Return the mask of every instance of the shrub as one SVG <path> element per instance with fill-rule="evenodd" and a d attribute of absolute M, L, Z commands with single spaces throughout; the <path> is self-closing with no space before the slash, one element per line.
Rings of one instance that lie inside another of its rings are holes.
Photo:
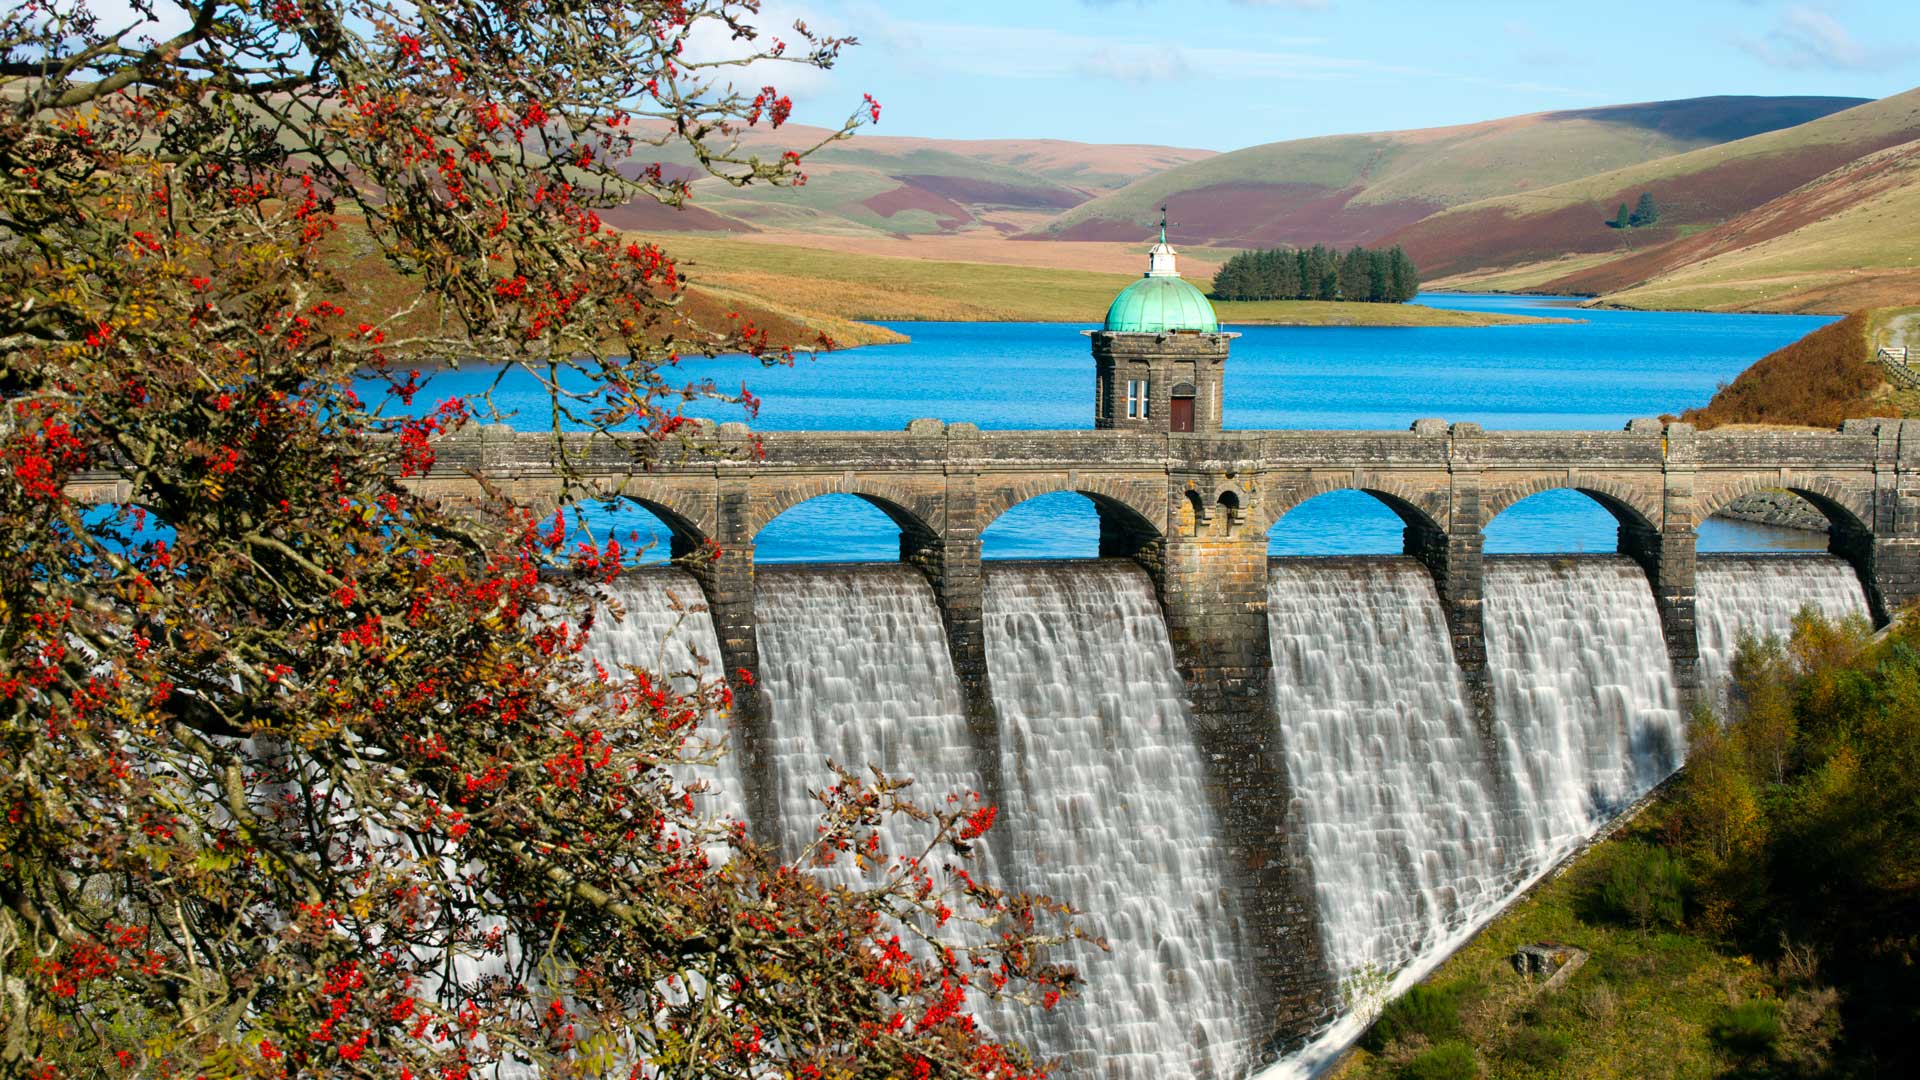
<path fill-rule="evenodd" d="M 1404 1040 L 1417 1035 L 1434 1044 L 1459 1036 L 1460 1024 L 1457 987 L 1439 988 L 1417 984 L 1403 996 L 1388 1004 L 1362 1041 L 1367 1047 L 1377 1052 L 1390 1043 Z"/>
<path fill-rule="evenodd" d="M 1454 1040 L 1436 1045 L 1414 1057 L 1398 1071 L 1401 1080 L 1474 1080 L 1479 1074 L 1478 1064 L 1470 1047 L 1462 1041 Z"/>
<path fill-rule="evenodd" d="M 1685 865 L 1664 848 L 1640 843 L 1621 845 L 1600 884 L 1597 899 L 1599 907 L 1606 915 L 1643 930 L 1659 925 L 1678 926 L 1684 921 L 1686 895 L 1692 884 Z"/>
<path fill-rule="evenodd" d="M 1571 1038 L 1567 1034 L 1537 1027 L 1523 1027 L 1514 1033 L 1505 1046 L 1505 1056 L 1514 1061 L 1538 1069 L 1548 1069 L 1560 1062 L 1571 1050 Z"/>
<path fill-rule="evenodd" d="M 1773 1001 L 1753 1000 L 1729 1007 L 1712 1025 L 1710 1034 L 1715 1043 L 1731 1055 L 1742 1060 L 1771 1056 L 1777 1048 L 1783 1030 L 1779 1005 Z"/>

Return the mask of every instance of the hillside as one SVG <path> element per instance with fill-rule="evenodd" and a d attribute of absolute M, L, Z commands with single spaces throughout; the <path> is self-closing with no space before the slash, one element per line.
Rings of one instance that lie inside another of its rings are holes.
<path fill-rule="evenodd" d="M 1628 256 L 1733 219 L 1870 154 L 1920 138 L 1920 89 L 1817 117 L 1802 124 L 1581 177 L 1551 186 L 1462 204 L 1394 232 L 1389 239 L 1403 246 L 1430 279 L 1494 268 L 1521 268 L 1574 255 Z M 1609 229 L 1606 222 L 1618 204 L 1634 202 L 1642 192 L 1650 192 L 1661 209 L 1657 226 L 1628 230 Z M 1539 281 L 1551 280 L 1588 267 L 1575 264 L 1540 268 Z"/>
<path fill-rule="evenodd" d="M 868 255 L 812 247 L 767 244 L 748 239 L 677 235 L 658 239 L 677 256 L 692 285 L 776 309 L 812 312 L 845 320 L 920 321 L 1012 321 L 1097 323 L 1115 295 L 1136 278 L 1132 274 Z M 1244 324 L 1387 326 L 1477 326 L 1568 321 L 1482 312 L 1445 310 L 1410 304 L 1259 302 L 1215 304 L 1221 322 Z M 1132 262 L 1139 264 L 1137 245 Z"/>
<path fill-rule="evenodd" d="M 1572 180 L 1798 124 L 1860 104 L 1860 99 L 1805 97 L 1715 97 L 1526 115 L 1454 127 L 1294 140 L 1248 148 L 1161 172 L 1061 214 L 1031 236 L 1038 239 L 1107 240 L 1137 237 L 1164 200 L 1170 207 L 1181 240 L 1231 246 L 1369 243 L 1446 209 L 1495 196 L 1541 189 Z"/>
<path fill-rule="evenodd" d="M 1920 404 L 1920 397 L 1914 390 L 1897 390 L 1888 384 L 1888 373 L 1874 360 L 1877 346 L 1920 344 L 1910 332 L 1920 321 L 1920 308 L 1891 308 L 1856 312 L 1760 359 L 1718 391 L 1706 406 L 1688 410 L 1679 418 L 1705 429 L 1726 424 L 1772 424 L 1834 427 L 1847 418 L 1912 415 Z"/>
<path fill-rule="evenodd" d="M 1605 303 L 1631 307 L 1775 311 L 1834 311 L 1893 304 L 1920 298 L 1920 139 L 1862 157 L 1802 187 L 1704 232 L 1685 236 L 1641 254 L 1555 278 L 1539 286 L 1539 291 L 1604 294 Z"/>
<path fill-rule="evenodd" d="M 639 202 L 602 217 L 626 229 L 748 232 L 770 230 L 854 236 L 941 235 L 981 230 L 997 236 L 1022 232 L 1066 209 L 1158 171 L 1211 157 L 1211 151 L 1156 146 L 1087 144 L 1060 140 L 948 140 L 863 134 L 819 149 L 806 161 L 807 184 L 799 188 L 752 187 L 739 189 L 698 172 L 689 150 L 670 142 L 655 155 L 674 175 L 695 180 L 690 213 L 678 214 Z M 770 158 L 788 149 L 810 146 L 829 135 L 829 131 L 791 124 L 778 130 L 753 129 L 741 135 L 740 150 Z"/>

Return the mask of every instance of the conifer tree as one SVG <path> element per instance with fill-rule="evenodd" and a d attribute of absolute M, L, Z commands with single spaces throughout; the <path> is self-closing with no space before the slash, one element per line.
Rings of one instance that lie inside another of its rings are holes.
<path fill-rule="evenodd" d="M 1626 203 L 1622 202 L 1619 206 L 1615 218 L 1608 223 L 1610 228 L 1623 229 L 1631 227 L 1632 223 L 1630 211 Z"/>
<path fill-rule="evenodd" d="M 1363 302 L 1369 299 L 1369 259 L 1364 249 L 1356 246 L 1339 258 L 1338 273 L 1338 285 L 1341 299 L 1354 302 Z"/>
<path fill-rule="evenodd" d="M 1643 192 L 1639 198 L 1635 209 L 1628 219 L 1628 224 L 1632 227 L 1648 226 L 1656 223 L 1659 218 L 1658 209 L 1650 192 Z"/>

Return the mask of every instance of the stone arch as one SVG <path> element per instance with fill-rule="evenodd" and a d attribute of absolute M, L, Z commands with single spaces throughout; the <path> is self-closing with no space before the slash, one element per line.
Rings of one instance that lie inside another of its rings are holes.
<path fill-rule="evenodd" d="M 1112 518 L 1151 533 L 1156 538 L 1164 538 L 1166 531 L 1166 498 L 1164 480 L 1148 485 L 1136 482 L 1081 477 L 1074 481 L 1062 477 L 1057 479 L 1038 479 L 1025 481 L 987 492 L 979 503 L 978 529 L 983 532 L 1011 508 L 1038 496 L 1059 492 L 1073 492 L 1089 498 L 1101 512 L 1103 521 Z"/>
<path fill-rule="evenodd" d="M 1445 499 L 1444 492 L 1422 493 L 1396 481 L 1384 480 L 1357 484 L 1347 480 L 1326 480 L 1267 495 L 1260 523 L 1262 533 L 1269 533 L 1286 514 L 1312 499 L 1341 490 L 1360 491 L 1375 498 L 1396 514 L 1409 527 L 1425 533 L 1444 534 L 1446 530 L 1443 522 Z"/>
<path fill-rule="evenodd" d="M 914 540 L 923 545 L 934 541 L 941 535 L 944 515 L 936 498 L 919 494 L 904 486 L 844 476 L 801 481 L 775 490 L 756 500 L 748 519 L 747 538 L 750 542 L 780 514 L 811 499 L 833 494 L 854 495 L 883 512 L 901 531 L 904 546 Z"/>
<path fill-rule="evenodd" d="M 1538 477 L 1497 488 L 1483 495 L 1481 502 L 1481 524 L 1483 528 L 1508 508 L 1530 496 L 1558 489 L 1574 490 L 1591 498 L 1605 509 L 1623 526 L 1658 532 L 1662 515 L 1657 506 L 1658 498 L 1639 488 L 1603 476 L 1592 476 L 1571 481 L 1556 477 Z"/>
<path fill-rule="evenodd" d="M 640 484 L 628 479 L 618 482 L 590 486 L 571 502 L 630 503 L 650 512 L 668 527 L 672 542 L 671 556 L 678 558 L 702 547 L 715 536 L 711 498 L 692 495 L 676 487 L 663 484 Z"/>
<path fill-rule="evenodd" d="M 1826 517 L 1835 533 L 1871 534 L 1871 510 L 1859 493 L 1827 477 L 1795 477 L 1790 483 L 1781 483 L 1778 478 L 1748 477 L 1696 497 L 1696 526 L 1741 497 L 1771 490 L 1785 490 L 1801 498 Z"/>

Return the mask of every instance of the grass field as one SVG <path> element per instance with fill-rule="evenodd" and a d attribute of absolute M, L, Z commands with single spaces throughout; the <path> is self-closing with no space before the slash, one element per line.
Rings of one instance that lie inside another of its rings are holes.
<path fill-rule="evenodd" d="M 1513 906 L 1426 980 L 1425 986 L 1440 991 L 1458 1007 L 1458 1023 L 1451 1035 L 1471 1046 L 1483 1078 L 1581 1078 L 1585 1080 L 1641 1080 L 1650 1076 L 1688 1080 L 1721 1076 L 1733 1064 L 1712 1040 L 1713 1026 L 1731 1005 L 1769 994 L 1769 973 L 1747 957 L 1725 953 L 1705 938 L 1658 929 L 1640 930 L 1594 915 L 1590 898 L 1629 838 L 1600 844 L 1565 873 Z M 1509 959 L 1519 945 L 1548 941 L 1587 950 L 1590 958 L 1560 986 L 1548 992 L 1515 973 Z M 1373 1051 L 1358 1048 L 1330 1075 L 1338 1080 L 1397 1078 L 1428 1042 L 1414 1038 Z"/>
<path fill-rule="evenodd" d="M 695 284 L 791 310 L 861 321 L 1014 321 L 1092 323 L 1101 320 L 1113 297 L 1136 277 L 1130 274 L 877 256 L 743 240 L 678 235 L 655 238 L 679 259 Z M 1222 323 L 1248 324 L 1371 326 L 1479 326 L 1568 321 L 1403 305 L 1308 302 L 1263 302 L 1216 304 Z"/>

